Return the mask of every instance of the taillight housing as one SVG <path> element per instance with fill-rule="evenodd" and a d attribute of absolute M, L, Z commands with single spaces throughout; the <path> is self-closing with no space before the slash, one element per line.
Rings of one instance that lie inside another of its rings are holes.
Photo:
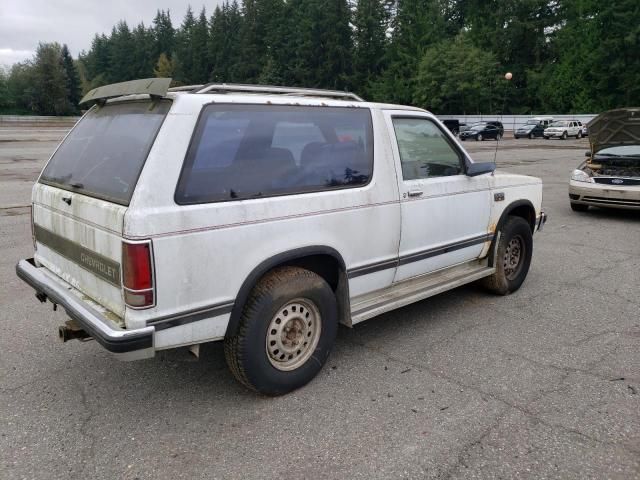
<path fill-rule="evenodd" d="M 124 299 L 127 306 L 134 309 L 143 309 L 155 306 L 155 294 L 154 271 L 152 245 L 151 241 L 144 241 L 140 242 L 122 242 L 122 262 Z"/>

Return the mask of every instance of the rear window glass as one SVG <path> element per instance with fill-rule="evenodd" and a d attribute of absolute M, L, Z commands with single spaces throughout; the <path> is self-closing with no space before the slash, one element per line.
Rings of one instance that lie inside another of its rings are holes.
<path fill-rule="evenodd" d="M 204 109 L 186 158 L 176 192 L 176 203 L 187 204 L 246 199 L 332 189 L 362 186 L 368 183 L 372 175 L 373 157 L 371 117 L 369 109 L 262 105 L 209 105 Z"/>
<path fill-rule="evenodd" d="M 76 126 L 61 145 L 43 171 L 40 182 L 124 205 L 129 203 L 139 175 L 155 137 L 170 107 L 170 102 L 164 101 L 153 103 L 147 101 L 110 104 L 90 111 Z"/>

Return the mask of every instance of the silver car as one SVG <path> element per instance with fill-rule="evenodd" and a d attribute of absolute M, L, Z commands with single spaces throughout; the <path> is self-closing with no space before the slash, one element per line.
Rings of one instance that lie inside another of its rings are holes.
<path fill-rule="evenodd" d="M 586 153 L 588 159 L 584 162 L 572 173 L 569 185 L 570 206 L 575 211 L 586 211 L 590 206 L 611 207 L 629 209 L 640 209 L 640 108 L 622 108 L 600 114 L 588 124 L 591 150 Z"/>

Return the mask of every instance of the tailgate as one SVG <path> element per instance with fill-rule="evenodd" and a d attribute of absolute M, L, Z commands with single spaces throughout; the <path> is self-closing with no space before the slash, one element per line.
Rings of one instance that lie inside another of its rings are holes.
<path fill-rule="evenodd" d="M 110 310 L 120 318 L 124 317 L 125 307 L 122 290 L 121 260 L 123 221 L 127 207 L 39 183 L 34 186 L 33 195 L 33 213 L 36 248 L 35 260 L 84 294 Z"/>

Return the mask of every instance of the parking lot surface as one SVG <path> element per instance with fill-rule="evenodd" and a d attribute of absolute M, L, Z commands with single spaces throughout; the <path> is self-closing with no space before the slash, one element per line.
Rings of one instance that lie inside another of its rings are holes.
<path fill-rule="evenodd" d="M 242 388 L 227 371 L 221 343 L 207 345 L 197 362 L 183 350 L 167 352 L 147 361 L 122 364 L 93 342 L 60 344 L 56 330 L 66 317 L 34 299 L 34 292 L 14 276 L 14 263 L 33 254 L 28 208 L 31 184 L 67 128 L 0 127 L 0 448 L 0 477 L 7 479 L 125 478 L 129 479 L 226 478 L 410 478 L 561 478 L 565 479 L 640 478 L 640 213 L 593 210 L 580 214 L 570 211 L 567 193 L 568 174 L 582 160 L 589 141 L 503 140 L 496 151 L 496 141 L 462 143 L 478 161 L 497 158 L 499 169 L 543 178 L 545 209 L 550 218 L 543 232 L 534 236 L 534 257 L 529 275 L 520 291 L 505 297 L 493 296 L 474 286 L 463 287 L 370 320 L 351 329 L 341 327 L 334 350 L 323 372 L 309 385 L 282 398 L 262 398 Z"/>

